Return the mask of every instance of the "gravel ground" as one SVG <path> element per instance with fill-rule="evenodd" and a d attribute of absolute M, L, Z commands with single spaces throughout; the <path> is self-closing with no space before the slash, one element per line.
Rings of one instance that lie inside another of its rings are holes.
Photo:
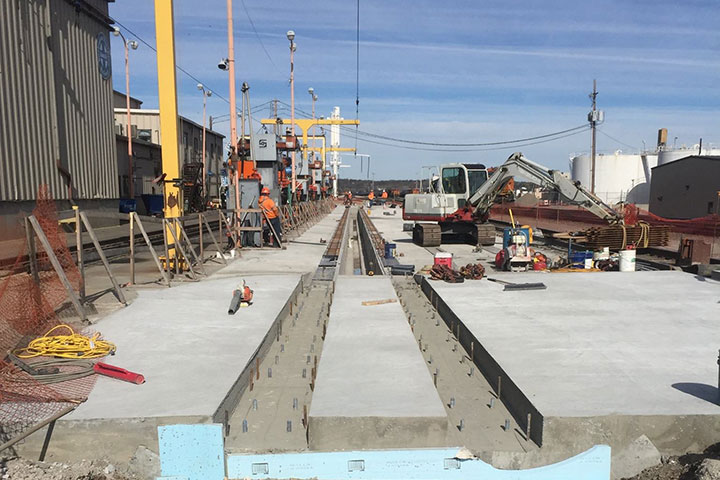
<path fill-rule="evenodd" d="M 0 477 L 4 480 L 130 480 L 128 476 L 120 472 L 115 465 L 103 461 L 85 460 L 74 464 L 34 462 L 24 459 L 17 458 L 9 460 L 0 460 Z"/>
<path fill-rule="evenodd" d="M 661 464 L 647 469 L 629 480 L 720 480 L 720 442 L 707 448 L 703 453 L 690 453 L 680 456 L 676 456 L 664 458 Z"/>

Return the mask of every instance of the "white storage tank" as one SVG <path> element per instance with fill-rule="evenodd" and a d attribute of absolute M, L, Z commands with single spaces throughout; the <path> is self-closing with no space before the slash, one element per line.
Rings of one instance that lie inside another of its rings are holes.
<path fill-rule="evenodd" d="M 657 154 L 625 154 L 619 150 L 611 154 L 596 154 L 595 194 L 606 203 L 612 204 L 622 201 L 640 204 L 648 204 L 651 168 L 657 165 Z M 591 186 L 591 160 L 589 155 L 578 155 L 571 159 L 571 171 L 573 180 L 578 181 L 589 190 Z"/>
<path fill-rule="evenodd" d="M 667 147 L 659 152 L 658 162 L 657 165 L 662 165 L 684 158 L 695 155 L 715 156 L 720 155 L 720 148 L 709 147 L 700 149 L 700 145 L 696 144 L 695 146 L 689 147 L 684 146 L 676 148 Z"/>

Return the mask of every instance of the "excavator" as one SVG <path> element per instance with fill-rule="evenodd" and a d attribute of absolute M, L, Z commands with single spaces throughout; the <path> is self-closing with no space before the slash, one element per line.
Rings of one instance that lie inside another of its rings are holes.
<path fill-rule="evenodd" d="M 548 169 L 525 158 L 521 152 L 515 152 L 488 177 L 488 170 L 481 164 L 461 164 L 457 163 L 442 165 L 439 169 L 439 176 L 431 179 L 429 193 L 406 195 L 403 210 L 403 219 L 416 222 L 413 229 L 413 242 L 422 246 L 440 246 L 444 235 L 463 235 L 470 238 L 472 245 L 495 245 L 495 228 L 488 221 L 490 209 L 507 184 L 516 176 L 525 178 L 543 187 L 553 189 L 568 203 L 581 206 L 611 224 L 623 224 L 622 215 L 581 186 L 579 182 L 572 181 L 560 172 Z"/>

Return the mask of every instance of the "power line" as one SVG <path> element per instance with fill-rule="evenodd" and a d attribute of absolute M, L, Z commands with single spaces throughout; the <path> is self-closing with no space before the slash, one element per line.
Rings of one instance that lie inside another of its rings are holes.
<path fill-rule="evenodd" d="M 356 132 L 360 135 L 367 137 L 399 143 L 407 143 L 413 145 L 425 145 L 433 147 L 489 147 L 503 145 L 509 145 L 560 136 L 567 133 L 584 131 L 588 129 L 588 125 L 581 125 L 556 132 L 543 134 L 532 137 L 520 138 L 513 140 L 506 140 L 494 142 L 476 143 L 453 143 L 423 142 L 415 140 L 409 140 L 400 138 L 390 137 L 360 130 L 356 128 L 348 127 L 340 125 L 340 128 L 349 132 Z M 295 107 L 295 116 L 299 112 L 308 118 L 312 118 L 309 113 L 299 108 Z M 280 100 L 279 103 L 289 107 L 289 105 Z M 452 150 L 439 149 L 435 151 L 454 151 Z M 473 151 L 471 150 L 454 150 L 457 151 Z M 381 143 L 375 142 L 381 145 Z"/>
<path fill-rule="evenodd" d="M 541 140 L 523 143 L 504 146 L 487 148 L 450 149 L 446 148 L 436 148 L 416 147 L 382 142 L 361 138 L 360 141 L 379 145 L 383 145 L 396 148 L 420 151 L 451 152 L 477 152 L 490 151 L 505 150 L 546 143 L 583 133 L 589 130 L 590 126 L 585 126 L 582 130 L 575 131 L 551 138 L 546 138 Z"/>
<path fill-rule="evenodd" d="M 253 21 L 245 4 L 245 0 L 241 0 L 241 3 L 248 19 L 257 39 L 271 64 L 272 64 L 278 74 L 282 75 L 279 69 L 271 57 L 260 37 Z"/>
<path fill-rule="evenodd" d="M 360 61 L 359 57 L 360 47 L 360 0 L 357 0 L 356 29 L 356 103 L 356 120 L 357 122 L 355 126 L 355 155 L 357 155 L 358 132 L 359 116 L 359 71 Z"/>
<path fill-rule="evenodd" d="M 121 23 L 115 19 L 113 19 L 114 23 L 118 25 L 135 37 L 141 42 L 157 54 L 157 51 L 155 47 L 140 36 Z M 179 65 L 176 64 L 176 69 L 183 73 L 193 80 L 204 85 L 208 86 L 207 84 L 189 72 Z M 219 98 L 229 104 L 229 100 L 221 95 L 216 93 L 216 90 L 211 88 L 216 97 Z"/>
<path fill-rule="evenodd" d="M 602 130 L 598 128 L 597 131 L 603 135 L 616 142 L 621 145 L 631 148 L 635 150 L 640 150 L 638 147 L 625 143 L 614 137 L 606 133 Z"/>

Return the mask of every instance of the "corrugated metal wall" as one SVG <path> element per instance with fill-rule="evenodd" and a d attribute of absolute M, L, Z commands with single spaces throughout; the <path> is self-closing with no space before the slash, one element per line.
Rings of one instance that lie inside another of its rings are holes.
<path fill-rule="evenodd" d="M 61 174 L 61 170 L 68 171 L 72 179 L 72 198 L 87 199 L 118 199 L 117 170 L 112 102 L 112 78 L 103 79 L 98 67 L 97 34 L 108 35 L 108 28 L 102 22 L 64 0 L 1 0 L 0 5 L 0 92 L 4 93 L 0 106 L 0 165 L 3 171 L 0 175 L 0 200 L 7 201 L 33 200 L 40 183 L 48 183 L 55 199 L 68 199 L 67 179 Z M 92 0 L 87 3 L 106 15 L 107 3 L 103 0 Z"/>
<path fill-rule="evenodd" d="M 46 39 L 51 33 L 47 1 L 3 0 L 0 4 L 0 98 L 0 200 L 6 201 L 35 199 L 39 183 L 47 183 L 56 198 L 68 198 L 55 163 L 58 152 L 57 136 L 54 131 L 55 119 L 55 98 L 51 56 L 46 44 Z"/>

